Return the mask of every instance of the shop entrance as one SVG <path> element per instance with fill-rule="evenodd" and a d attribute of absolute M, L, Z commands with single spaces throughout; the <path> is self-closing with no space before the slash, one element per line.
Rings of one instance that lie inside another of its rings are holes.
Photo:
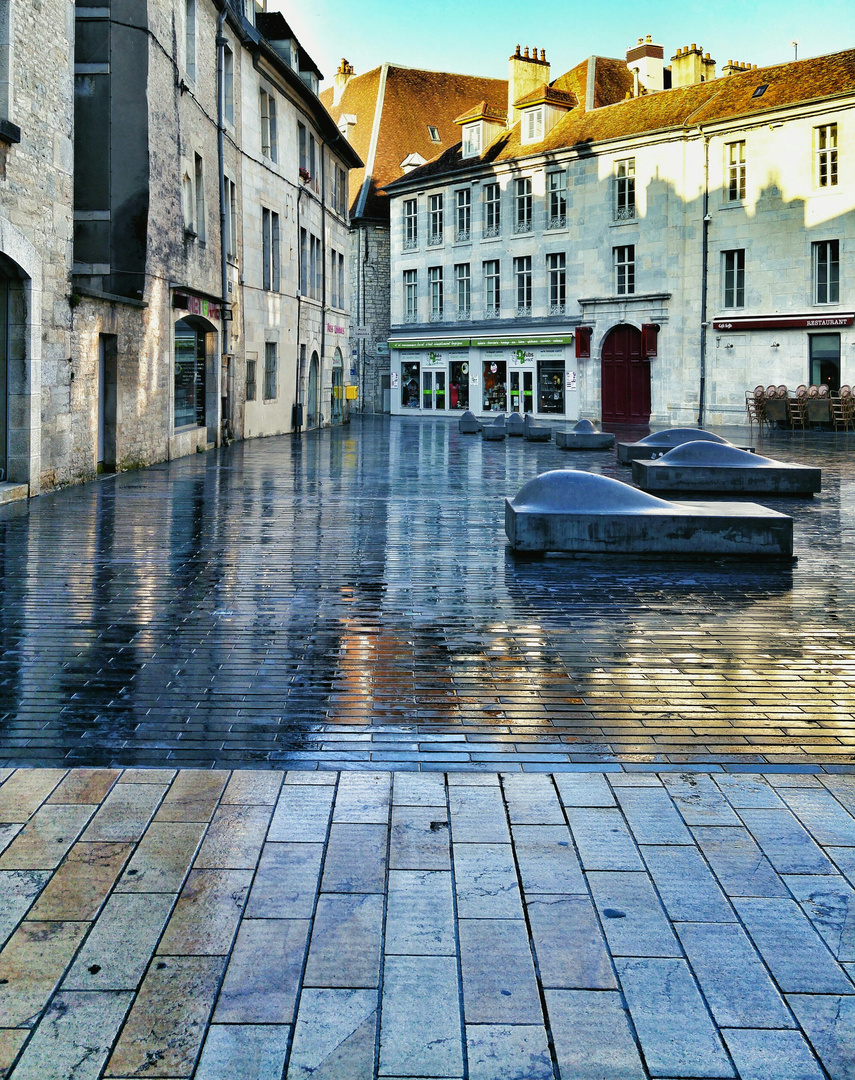
<path fill-rule="evenodd" d="M 814 385 L 827 384 L 831 393 L 838 393 L 840 385 L 840 347 L 841 337 L 839 333 L 809 335 L 810 365 L 810 383 Z"/>
<path fill-rule="evenodd" d="M 465 361 L 452 361 L 450 367 L 450 382 L 449 387 L 450 409 L 469 409 L 469 363 Z"/>
<path fill-rule="evenodd" d="M 642 355 L 640 330 L 630 325 L 624 324 L 613 328 L 603 342 L 601 360 L 602 392 L 602 421 L 615 423 L 644 422 L 649 421 L 651 409 L 650 361 Z"/>
<path fill-rule="evenodd" d="M 446 372 L 438 370 L 425 370 L 422 374 L 422 409 L 446 409 Z"/>
<path fill-rule="evenodd" d="M 341 423 L 343 418 L 343 368 L 340 350 L 336 349 L 334 356 L 332 374 L 331 405 L 331 423 Z"/>
<path fill-rule="evenodd" d="M 483 410 L 487 412 L 492 411 L 503 412 L 507 411 L 507 361 L 483 361 Z"/>
<path fill-rule="evenodd" d="M 307 397 L 307 427 L 311 428 L 320 426 L 319 406 L 320 400 L 319 388 L 320 376 L 318 353 L 313 352 L 310 362 L 308 378 Z"/>
<path fill-rule="evenodd" d="M 175 324 L 174 335 L 175 362 L 174 367 L 174 426 L 176 430 L 192 426 L 205 426 L 206 400 L 206 369 L 207 365 L 206 332 L 189 319 L 182 319 Z"/>
<path fill-rule="evenodd" d="M 510 373 L 510 405 L 511 411 L 523 413 L 533 412 L 534 407 L 533 382 L 533 370 L 519 370 L 512 369 Z"/>

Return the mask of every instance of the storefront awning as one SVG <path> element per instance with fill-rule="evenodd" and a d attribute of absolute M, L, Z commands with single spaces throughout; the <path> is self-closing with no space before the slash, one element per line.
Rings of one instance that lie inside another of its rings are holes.
<path fill-rule="evenodd" d="M 541 334 L 523 335 L 519 334 L 511 337 L 489 337 L 445 339 L 439 338 L 428 338 L 404 340 L 389 340 L 390 349 L 456 349 L 473 347 L 494 348 L 506 348 L 530 346 L 566 345 L 573 344 L 573 334 L 557 335 L 545 335 Z"/>

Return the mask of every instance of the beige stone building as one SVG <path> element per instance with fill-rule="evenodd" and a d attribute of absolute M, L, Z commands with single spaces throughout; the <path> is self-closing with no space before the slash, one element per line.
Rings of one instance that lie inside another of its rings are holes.
<path fill-rule="evenodd" d="M 730 62 L 717 72 L 715 62 L 695 46 L 678 49 L 667 68 L 663 48 L 647 39 L 628 50 L 626 62 L 593 57 L 555 79 L 543 51 L 517 50 L 510 59 L 506 98 L 470 102 L 456 119 L 460 135 L 454 145 L 385 188 L 390 197 L 392 402 L 393 412 L 524 411 L 567 420 L 580 416 L 661 425 L 746 422 L 745 391 L 757 385 L 855 382 L 855 302 L 850 265 L 855 247 L 855 51 L 762 68 Z"/>
<path fill-rule="evenodd" d="M 71 288 L 73 165 L 72 139 L 73 99 L 71 64 L 74 35 L 74 5 L 67 0 L 44 0 L 39 6 L 0 2 L 0 501 L 35 493 L 65 476 L 72 443 L 72 401 L 76 372 L 71 349 Z"/>

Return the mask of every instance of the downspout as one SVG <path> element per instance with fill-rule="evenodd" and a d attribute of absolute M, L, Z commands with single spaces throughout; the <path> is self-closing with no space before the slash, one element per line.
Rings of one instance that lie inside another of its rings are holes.
<path fill-rule="evenodd" d="M 707 310 L 708 257 L 710 216 L 709 211 L 709 136 L 702 133 L 704 148 L 704 177 L 702 235 L 701 299 L 700 330 L 698 427 L 703 429 L 705 418 L 706 372 Z"/>
<path fill-rule="evenodd" d="M 296 247 L 298 255 L 297 321 L 297 335 L 296 346 L 297 352 L 295 368 L 295 407 L 302 404 L 301 399 L 302 355 L 301 350 L 301 310 L 302 290 L 306 283 L 303 279 L 304 271 L 304 262 L 301 241 L 300 214 L 300 199 L 304 190 L 302 179 L 297 193 L 295 218 L 296 230 Z M 295 432 L 300 435 L 300 427 L 294 423 Z"/>
<path fill-rule="evenodd" d="M 228 302 L 228 276 L 226 242 L 226 193 L 224 169 L 224 141 L 225 133 L 224 122 L 225 100 L 224 65 L 224 51 L 228 41 L 222 33 L 226 17 L 226 8 L 218 14 L 216 34 L 217 60 L 217 110 L 218 156 L 220 210 L 221 311 L 222 337 L 221 361 L 217 372 L 218 400 L 222 408 L 222 373 L 229 351 L 229 322 L 226 317 Z M 218 430 L 218 445 L 229 425 L 228 406 L 231 396 L 228 392 L 227 382 L 227 405 L 221 418 Z M 231 365 L 229 365 L 229 382 L 232 378 Z"/>

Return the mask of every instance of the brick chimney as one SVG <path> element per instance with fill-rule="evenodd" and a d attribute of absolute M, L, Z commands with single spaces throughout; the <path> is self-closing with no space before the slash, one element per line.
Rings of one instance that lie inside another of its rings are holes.
<path fill-rule="evenodd" d="M 693 85 L 714 80 L 716 76 L 716 62 L 710 58 L 710 53 L 703 54 L 701 47 L 694 44 L 678 49 L 676 55 L 671 58 L 672 88 Z"/>
<path fill-rule="evenodd" d="M 651 34 L 645 38 L 639 38 L 636 46 L 626 50 L 626 60 L 628 68 L 635 74 L 637 70 L 640 93 L 650 93 L 664 90 L 664 46 L 652 43 Z"/>
<path fill-rule="evenodd" d="M 354 68 L 343 57 L 334 77 L 334 82 L 333 105 L 335 106 L 339 104 L 345 88 L 350 79 L 354 74 Z"/>
<path fill-rule="evenodd" d="M 517 44 L 515 52 L 509 59 L 508 86 L 508 127 L 513 126 L 518 120 L 520 111 L 514 109 L 514 102 L 550 82 L 550 66 L 546 59 L 546 50 L 540 50 L 539 58 L 537 47 L 532 48 L 531 55 L 527 46 L 521 54 L 521 47 Z"/>

